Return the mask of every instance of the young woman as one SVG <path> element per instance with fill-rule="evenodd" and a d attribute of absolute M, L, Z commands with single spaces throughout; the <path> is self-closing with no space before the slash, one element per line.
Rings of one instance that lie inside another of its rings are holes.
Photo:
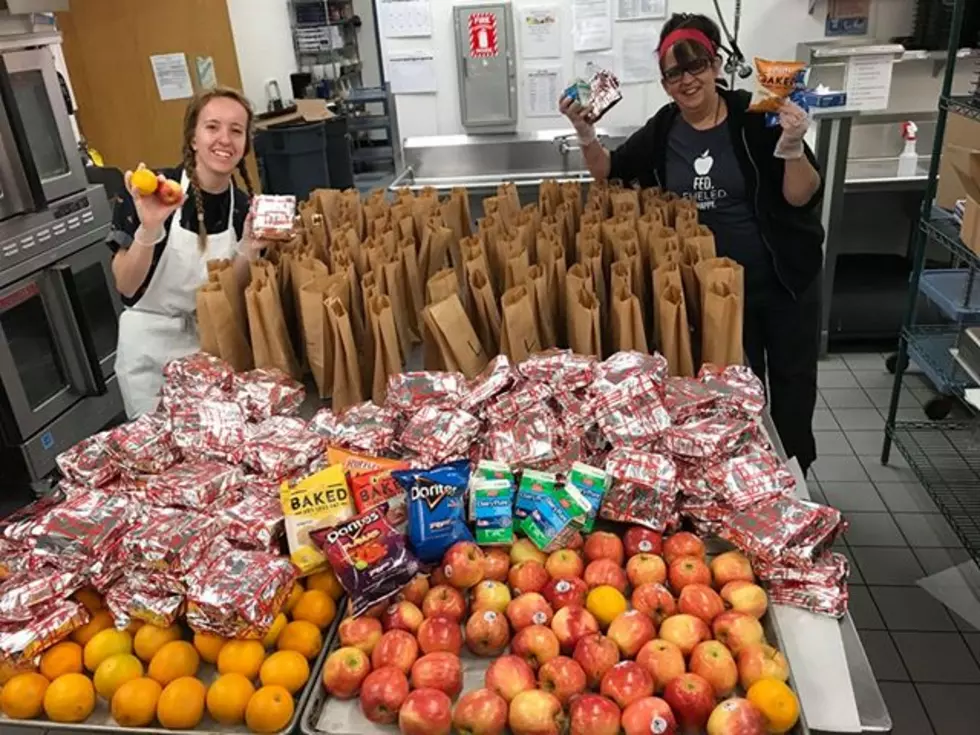
<path fill-rule="evenodd" d="M 744 350 L 751 368 L 768 385 L 771 415 L 789 457 L 795 456 L 805 472 L 817 455 L 811 425 L 816 396 L 819 320 L 819 282 L 824 234 L 816 208 L 822 184 L 813 154 L 802 140 L 809 124 L 805 112 L 787 100 L 781 107 L 778 126 L 766 127 L 764 115 L 748 111 L 749 93 L 727 90 L 719 83 L 721 34 L 715 22 L 703 15 L 674 14 L 663 27 L 658 51 L 664 89 L 673 100 L 611 153 L 598 144 L 594 127 L 583 118 L 581 106 L 564 97 L 559 107 L 575 126 L 588 168 L 595 179 L 618 179 L 644 187 L 659 186 L 696 201 L 700 220 L 714 231 L 718 256 L 731 257 L 745 269 Z"/>
<path fill-rule="evenodd" d="M 190 101 L 184 118 L 181 167 L 159 171 L 159 179 L 169 178 L 180 182 L 184 197 L 170 204 L 155 196 L 141 196 L 132 186 L 132 171 L 125 172 L 126 196 L 117 206 L 107 244 L 115 251 L 111 268 L 126 308 L 121 316 L 115 369 L 129 419 L 155 409 L 163 380 L 162 369 L 166 361 L 191 354 L 199 349 L 195 318 L 196 290 L 207 281 L 207 260 L 231 258 L 243 288 L 248 280 L 248 263 L 260 253 L 265 244 L 251 235 L 249 210 L 252 188 L 243 159 L 251 149 L 253 114 L 248 100 L 234 89 L 216 88 L 199 93 Z M 232 177 L 237 170 L 245 184 L 248 194 L 236 187 Z"/>

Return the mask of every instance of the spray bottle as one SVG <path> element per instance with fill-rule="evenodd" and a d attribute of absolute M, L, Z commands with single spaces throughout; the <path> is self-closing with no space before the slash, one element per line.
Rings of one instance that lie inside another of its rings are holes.
<path fill-rule="evenodd" d="M 907 121 L 901 124 L 902 132 L 902 136 L 905 141 L 904 149 L 899 158 L 897 175 L 901 178 L 908 178 L 916 176 L 918 165 L 918 155 L 916 150 L 917 130 L 917 125 L 911 121 Z"/>

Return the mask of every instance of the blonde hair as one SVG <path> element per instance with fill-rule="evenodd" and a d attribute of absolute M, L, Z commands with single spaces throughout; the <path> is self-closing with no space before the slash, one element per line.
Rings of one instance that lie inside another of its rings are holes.
<path fill-rule="evenodd" d="M 186 109 L 184 118 L 182 144 L 183 166 L 193 189 L 197 219 L 197 227 L 199 248 L 202 252 L 206 249 L 207 235 L 204 219 L 203 201 L 196 168 L 196 153 L 193 148 L 193 141 L 200 113 L 211 100 L 219 98 L 230 99 L 238 102 L 247 112 L 246 139 L 243 156 L 236 168 L 250 197 L 255 193 L 247 169 L 245 159 L 251 151 L 254 128 L 254 115 L 250 102 L 241 92 L 233 88 L 220 86 L 198 92 L 192 99 Z"/>

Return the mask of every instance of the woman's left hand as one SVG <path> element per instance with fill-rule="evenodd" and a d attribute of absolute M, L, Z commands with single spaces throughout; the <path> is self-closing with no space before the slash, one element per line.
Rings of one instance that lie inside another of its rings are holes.
<path fill-rule="evenodd" d="M 804 137 L 809 127 L 809 118 L 807 112 L 788 99 L 783 102 L 779 112 L 779 122 L 782 129 L 782 133 L 777 143 L 774 155 L 779 158 L 786 159 L 798 159 L 804 155 Z"/>

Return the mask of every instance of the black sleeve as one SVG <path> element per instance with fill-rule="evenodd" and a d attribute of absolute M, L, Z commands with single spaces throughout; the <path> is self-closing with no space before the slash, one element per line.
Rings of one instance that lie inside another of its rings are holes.
<path fill-rule="evenodd" d="M 232 220 L 236 235 L 236 241 L 240 241 L 243 236 L 245 223 L 251 204 L 248 194 L 235 186 L 234 195 L 234 210 Z"/>
<path fill-rule="evenodd" d="M 637 130 L 624 142 L 610 153 L 611 161 L 609 179 L 618 179 L 627 185 L 637 182 L 643 187 L 654 186 L 654 158 L 653 154 L 654 136 L 653 119 Z"/>

